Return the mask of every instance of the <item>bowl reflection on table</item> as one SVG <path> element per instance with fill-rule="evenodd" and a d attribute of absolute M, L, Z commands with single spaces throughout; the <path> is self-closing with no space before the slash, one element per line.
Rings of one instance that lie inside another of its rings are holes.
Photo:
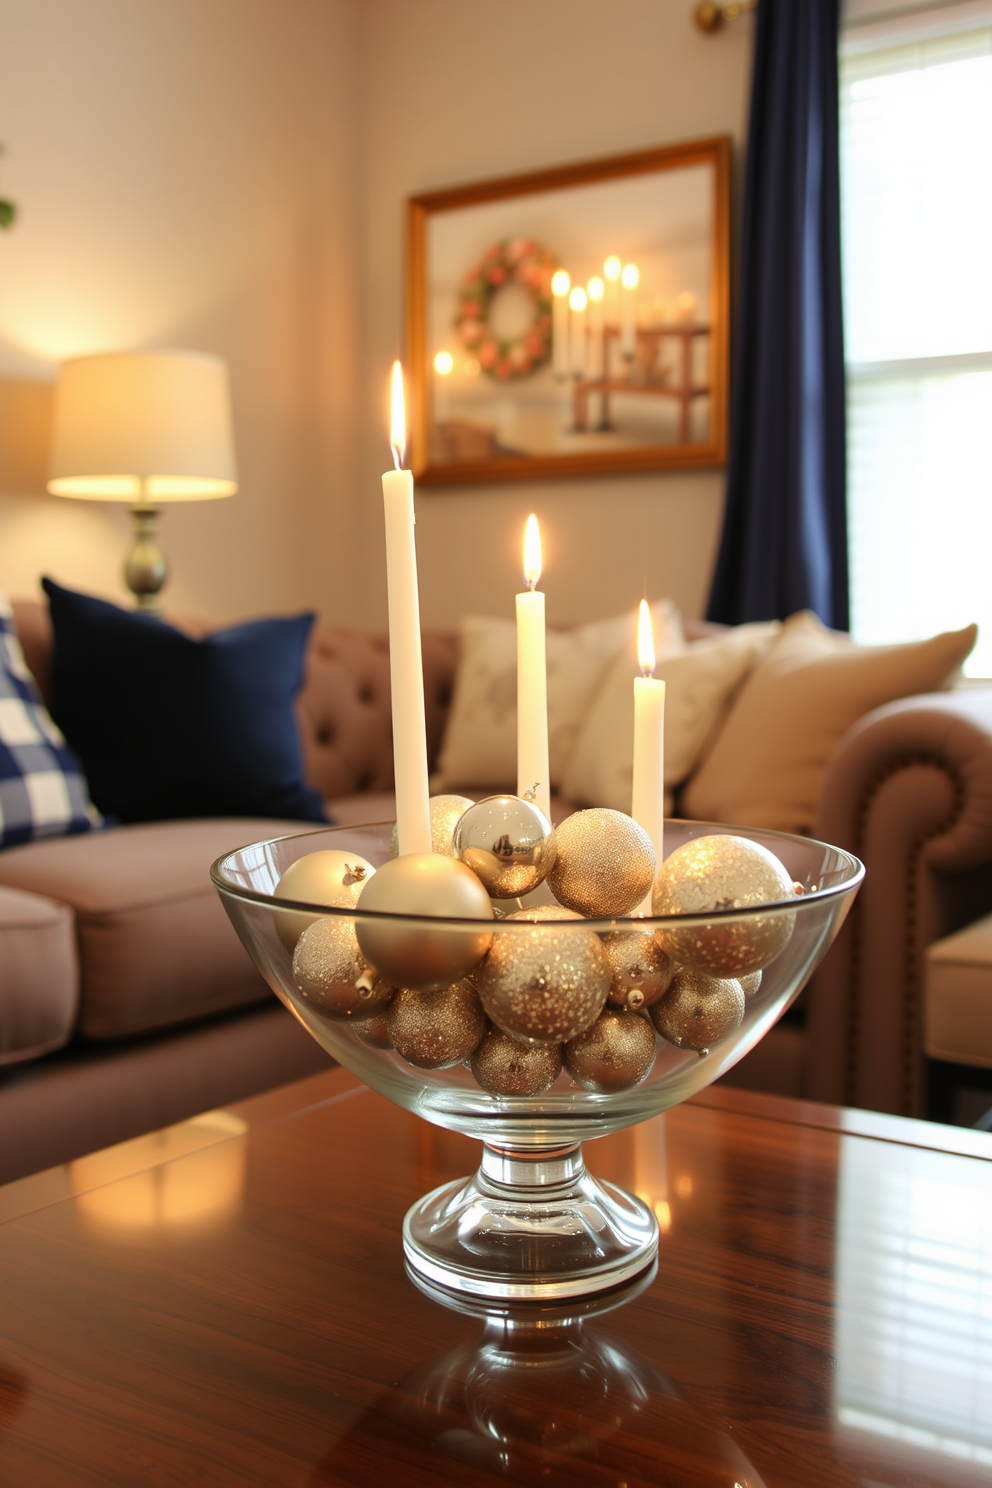
<path fill-rule="evenodd" d="M 369 1461 L 409 1462 L 411 1451 L 429 1449 L 441 1480 L 445 1461 L 521 1485 L 549 1488 L 582 1480 L 584 1465 L 592 1465 L 604 1482 L 643 1481 L 646 1466 L 652 1482 L 680 1484 L 684 1488 L 763 1488 L 760 1476 L 718 1420 L 684 1400 L 657 1367 L 602 1330 L 599 1317 L 634 1300 L 654 1279 L 655 1267 L 639 1277 L 614 1290 L 556 1306 L 484 1303 L 436 1291 L 411 1271 L 411 1280 L 435 1301 L 482 1320 L 482 1331 L 421 1367 L 382 1397 L 335 1442 L 310 1480 L 309 1488 L 344 1481 L 361 1482 Z"/>
<path fill-rule="evenodd" d="M 431 1281 L 488 1296 L 522 1297 L 575 1295 L 619 1283 L 651 1262 L 657 1246 L 656 1220 L 636 1199 L 588 1177 L 577 1144 L 656 1115 L 710 1084 L 748 1052 L 795 998 L 837 932 L 864 872 L 856 858 L 824 844 L 781 834 L 682 822 L 666 824 L 666 852 L 706 834 L 744 836 L 774 853 L 803 892 L 786 903 L 715 912 L 695 920 L 686 915 L 635 919 L 516 921 L 447 920 L 308 905 L 275 897 L 276 885 L 291 863 L 317 850 L 342 849 L 378 867 L 389 861 L 392 823 L 344 827 L 251 844 L 217 861 L 211 875 L 239 935 L 271 987 L 323 1047 L 376 1091 L 430 1121 L 484 1141 L 483 1165 L 475 1180 L 437 1191 L 408 1214 L 404 1237 L 407 1259 Z M 330 1017 L 302 993 L 294 976 L 291 924 L 300 924 L 300 913 L 354 927 L 363 942 L 384 931 L 401 940 L 444 936 L 476 946 L 495 929 L 504 946 L 508 937 L 589 937 L 637 927 L 662 936 L 676 925 L 737 941 L 750 924 L 790 923 L 792 931 L 777 938 L 784 947 L 766 967 L 735 1031 L 702 1053 L 657 1038 L 653 1067 L 639 1084 L 605 1094 L 581 1088 L 564 1069 L 546 1093 L 530 1097 L 493 1095 L 480 1088 L 466 1062 L 434 1070 L 409 1063 L 392 1049 L 373 1048 L 359 1038 L 349 1020 Z"/>

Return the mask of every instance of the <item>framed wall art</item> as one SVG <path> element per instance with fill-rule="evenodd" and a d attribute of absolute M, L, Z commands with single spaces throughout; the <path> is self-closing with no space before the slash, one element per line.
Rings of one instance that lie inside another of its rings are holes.
<path fill-rule="evenodd" d="M 719 137 L 428 193 L 408 202 L 408 354 L 413 410 L 413 467 L 420 483 L 460 483 L 610 471 L 697 467 L 723 463 L 726 448 L 729 290 L 729 138 Z"/>

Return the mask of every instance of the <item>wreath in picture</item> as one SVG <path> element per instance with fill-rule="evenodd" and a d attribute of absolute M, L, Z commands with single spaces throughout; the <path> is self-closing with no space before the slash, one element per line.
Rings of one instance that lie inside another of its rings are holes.
<path fill-rule="evenodd" d="M 461 285 L 454 324 L 462 345 L 476 357 L 482 370 L 497 380 L 508 381 L 530 375 L 548 360 L 551 353 L 552 315 L 551 278 L 558 265 L 555 255 L 531 238 L 513 238 L 500 241 L 487 249 L 481 261 L 468 270 Z M 530 297 L 532 320 L 521 335 L 510 341 L 499 338 L 488 323 L 492 300 L 499 291 L 510 286 L 519 286 Z"/>

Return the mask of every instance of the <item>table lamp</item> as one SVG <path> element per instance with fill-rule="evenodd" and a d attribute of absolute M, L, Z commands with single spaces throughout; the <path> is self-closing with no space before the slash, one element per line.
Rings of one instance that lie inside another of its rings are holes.
<path fill-rule="evenodd" d="M 139 609 L 154 612 L 169 568 L 156 539 L 156 521 L 161 503 L 209 499 L 232 495 L 237 489 L 227 366 L 219 357 L 191 351 L 160 351 L 84 356 L 65 361 L 60 365 L 55 392 L 49 492 L 60 496 L 129 502 L 134 519 L 135 539 L 124 565 L 124 577 Z"/>

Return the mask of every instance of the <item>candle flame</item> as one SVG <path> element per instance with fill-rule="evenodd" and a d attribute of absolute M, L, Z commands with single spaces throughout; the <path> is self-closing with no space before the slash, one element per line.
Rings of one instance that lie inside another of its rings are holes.
<path fill-rule="evenodd" d="M 558 269 L 552 277 L 551 284 L 552 294 L 558 298 L 562 298 L 568 294 L 571 286 L 570 276 L 567 271 L 563 269 Z"/>
<path fill-rule="evenodd" d="M 628 289 L 632 289 L 636 288 L 639 282 L 639 270 L 635 264 L 629 263 L 623 267 L 621 275 L 621 283 L 624 288 Z"/>
<path fill-rule="evenodd" d="M 391 398 L 390 441 L 396 470 L 402 468 L 406 447 L 406 424 L 403 370 L 400 360 L 393 362 L 391 377 Z"/>
<path fill-rule="evenodd" d="M 580 286 L 576 286 L 571 291 L 569 295 L 569 304 L 571 309 L 576 312 L 582 312 L 586 310 L 587 306 L 587 294 L 585 289 Z"/>
<path fill-rule="evenodd" d="M 647 601 L 642 599 L 639 610 L 638 623 L 638 638 L 637 642 L 638 662 L 642 675 L 648 677 L 653 675 L 656 663 L 656 659 L 651 614 Z"/>
<path fill-rule="evenodd" d="M 607 279 L 613 281 L 619 279 L 621 272 L 621 259 L 615 255 L 611 255 L 604 261 L 604 274 Z"/>
<path fill-rule="evenodd" d="M 596 302 L 603 300 L 605 291 L 604 281 L 598 276 L 594 276 L 588 281 L 587 290 L 588 296 L 590 300 Z"/>
<path fill-rule="evenodd" d="M 525 527 L 523 550 L 524 577 L 530 591 L 534 590 L 540 578 L 542 569 L 542 551 L 540 531 L 537 516 L 531 512 Z"/>

